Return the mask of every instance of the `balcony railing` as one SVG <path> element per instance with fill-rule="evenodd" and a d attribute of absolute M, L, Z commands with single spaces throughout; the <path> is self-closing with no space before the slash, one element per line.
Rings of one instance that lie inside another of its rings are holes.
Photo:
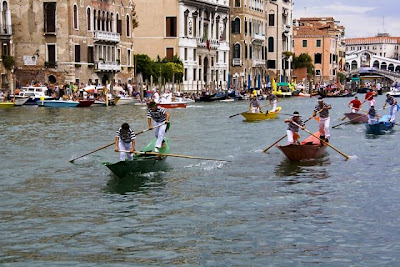
<path fill-rule="evenodd" d="M 242 64 L 242 60 L 239 58 L 233 58 L 233 60 L 232 65 L 235 66 L 241 66 Z"/>
<path fill-rule="evenodd" d="M 265 67 L 266 63 L 266 62 L 265 60 L 257 59 L 253 59 L 253 67 Z"/>
<path fill-rule="evenodd" d="M 113 62 L 109 62 L 97 61 L 95 65 L 96 72 L 97 71 L 121 71 L 121 66 L 119 62 L 117 61 Z"/>
<path fill-rule="evenodd" d="M 265 41 L 265 35 L 263 34 L 258 33 L 254 33 L 253 37 L 254 41 L 258 41 L 262 42 Z"/>
<path fill-rule="evenodd" d="M 102 31 L 95 31 L 94 34 L 94 40 L 97 41 L 109 42 L 118 43 L 120 42 L 120 34 L 118 33 Z"/>
<path fill-rule="evenodd" d="M 218 48 L 220 44 L 219 40 L 215 39 L 208 39 L 210 47 L 210 49 L 218 49 Z M 198 38 L 197 39 L 197 43 L 198 47 L 202 47 L 207 48 L 207 39 L 205 38 L 200 37 Z"/>

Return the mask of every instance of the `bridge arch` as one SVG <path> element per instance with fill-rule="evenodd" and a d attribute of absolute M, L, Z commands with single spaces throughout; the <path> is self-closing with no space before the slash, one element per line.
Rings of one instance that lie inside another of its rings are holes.
<path fill-rule="evenodd" d="M 390 71 L 394 71 L 394 65 L 392 63 L 388 65 L 388 70 Z"/>
<path fill-rule="evenodd" d="M 400 65 L 396 67 L 395 71 L 400 73 Z"/>
<path fill-rule="evenodd" d="M 353 69 L 357 69 L 358 68 L 358 64 L 356 60 L 353 60 L 351 63 L 351 67 L 352 71 Z"/>
<path fill-rule="evenodd" d="M 386 62 L 382 62 L 381 65 L 380 69 L 383 70 L 387 70 L 387 63 Z"/>
<path fill-rule="evenodd" d="M 378 60 L 375 60 L 373 63 L 373 67 L 379 69 L 379 67 L 380 65 Z"/>

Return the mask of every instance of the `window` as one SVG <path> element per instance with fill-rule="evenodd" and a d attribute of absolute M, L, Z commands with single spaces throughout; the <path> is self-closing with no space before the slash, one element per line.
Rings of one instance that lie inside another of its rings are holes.
<path fill-rule="evenodd" d="M 184 13 L 184 37 L 188 36 L 188 16 L 189 12 L 187 9 Z"/>
<path fill-rule="evenodd" d="M 196 81 L 196 69 L 193 69 L 193 80 Z"/>
<path fill-rule="evenodd" d="M 275 22 L 274 24 L 275 18 L 275 14 L 271 13 L 273 14 L 269 14 L 269 18 L 268 16 L 269 20 L 268 24 L 269 22 L 269 26 L 275 26 Z"/>
<path fill-rule="evenodd" d="M 235 19 L 236 20 L 232 21 L 232 33 L 235 34 L 239 34 L 240 32 L 240 20 L 239 18 L 235 18 Z"/>
<path fill-rule="evenodd" d="M 246 36 L 248 31 L 247 26 L 247 20 L 245 17 L 245 19 L 244 26 L 245 34 Z"/>
<path fill-rule="evenodd" d="M 90 31 L 91 31 L 91 11 L 89 7 L 87 10 L 87 30 Z"/>
<path fill-rule="evenodd" d="M 195 49 L 193 49 L 193 61 L 195 61 L 197 57 L 197 56 L 196 53 L 197 55 L 197 50 Z"/>
<path fill-rule="evenodd" d="M 226 81 L 226 70 L 224 70 L 224 72 L 223 76 L 224 76 L 223 80 Z"/>
<path fill-rule="evenodd" d="M 132 54 L 130 49 L 127 49 L 127 65 L 130 66 L 132 65 L 132 61 L 131 58 L 132 60 L 132 55 L 130 54 Z"/>
<path fill-rule="evenodd" d="M 245 53 L 244 58 L 247 59 L 248 57 L 248 48 L 246 44 L 244 45 L 245 47 Z"/>
<path fill-rule="evenodd" d="M 321 40 L 316 40 L 316 47 L 321 47 Z"/>
<path fill-rule="evenodd" d="M 315 70 L 315 72 L 316 76 L 320 76 L 321 74 L 321 70 Z"/>
<path fill-rule="evenodd" d="M 235 0 L 235 7 L 240 7 L 240 0 Z"/>
<path fill-rule="evenodd" d="M 45 2 L 44 5 L 44 32 L 47 33 L 55 33 L 56 31 L 56 7 L 56 3 L 54 2 Z"/>
<path fill-rule="evenodd" d="M 90 63 L 94 63 L 94 48 L 92 46 L 88 46 L 88 52 L 87 57 L 88 55 L 87 62 Z"/>
<path fill-rule="evenodd" d="M 187 48 L 184 48 L 184 59 L 186 62 L 187 58 Z"/>
<path fill-rule="evenodd" d="M 251 45 L 249 45 L 249 57 L 250 59 L 254 58 L 252 57 L 253 51 L 253 49 Z"/>
<path fill-rule="evenodd" d="M 131 37 L 130 21 L 130 18 L 128 14 L 126 17 L 126 33 L 127 37 Z"/>
<path fill-rule="evenodd" d="M 314 56 L 314 64 L 322 64 L 322 55 L 320 53 L 316 53 Z"/>
<path fill-rule="evenodd" d="M 74 5 L 73 8 L 73 27 L 74 29 L 78 29 L 78 9 L 77 5 Z"/>
<path fill-rule="evenodd" d="M 268 40 L 268 52 L 274 52 L 274 39 L 273 37 L 269 37 Z"/>
<path fill-rule="evenodd" d="M 235 44 L 233 48 L 233 58 L 238 59 L 240 58 L 240 44 Z"/>
<path fill-rule="evenodd" d="M 47 58 L 46 56 L 47 62 L 47 66 L 50 67 L 55 67 L 56 65 L 56 45 L 54 44 L 47 44 Z"/>
<path fill-rule="evenodd" d="M 275 68 L 276 65 L 275 60 L 268 60 L 267 63 L 267 68 L 271 69 L 275 69 L 276 67 Z"/>
<path fill-rule="evenodd" d="M 176 37 L 177 35 L 177 21 L 176 17 L 167 17 L 166 20 L 166 37 Z"/>
<path fill-rule="evenodd" d="M 303 47 L 307 47 L 307 40 L 302 40 L 302 45 Z"/>
<path fill-rule="evenodd" d="M 119 16 L 119 14 L 117 14 L 117 33 L 122 34 L 122 21 Z M 98 30 L 100 30 L 99 28 Z"/>
<path fill-rule="evenodd" d="M 187 81 L 187 68 L 185 68 L 184 71 L 184 81 Z"/>
<path fill-rule="evenodd" d="M 173 48 L 166 48 L 166 55 L 167 59 L 172 59 L 174 55 L 174 53 Z"/>
<path fill-rule="evenodd" d="M 226 52 L 224 52 L 224 63 L 226 63 Z"/>
<path fill-rule="evenodd" d="M 74 50 L 75 54 L 74 52 L 75 58 L 75 62 L 80 62 L 81 60 L 80 45 L 75 45 L 75 52 Z"/>

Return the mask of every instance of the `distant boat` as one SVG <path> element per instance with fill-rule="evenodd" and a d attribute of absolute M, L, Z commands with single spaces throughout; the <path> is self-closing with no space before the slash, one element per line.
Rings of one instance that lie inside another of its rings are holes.
<path fill-rule="evenodd" d="M 40 100 L 38 101 L 37 102 L 38 106 L 50 107 L 54 107 L 58 108 L 63 107 L 77 107 L 79 103 L 79 101 L 65 100 Z"/>
<path fill-rule="evenodd" d="M 166 157 L 160 157 L 156 155 L 151 155 L 141 154 L 139 155 L 135 155 L 132 161 L 127 160 L 114 163 L 105 162 L 103 165 L 110 169 L 116 176 L 122 178 L 131 174 L 152 172 L 164 170 L 166 167 L 165 161 Z M 153 152 L 156 143 L 156 139 L 153 139 L 147 146 L 140 150 L 142 152 Z M 164 138 L 165 143 L 164 144 L 165 147 L 163 147 L 158 151 L 161 153 L 166 154 L 170 152 L 170 147 L 168 138 Z"/>
<path fill-rule="evenodd" d="M 36 101 L 41 100 L 39 99 L 51 100 L 55 99 L 47 94 L 48 88 L 44 86 L 29 86 L 27 87 L 22 87 L 20 90 L 19 94 L 11 95 L 11 98 L 15 98 L 17 100 L 28 97 L 29 99 L 23 104 L 28 105 L 36 105 Z"/>
<path fill-rule="evenodd" d="M 320 140 L 312 136 L 310 136 L 307 138 L 298 145 L 296 144 L 291 144 L 280 146 L 282 145 L 276 145 L 285 155 L 289 160 L 294 161 L 308 160 L 321 158 L 325 154 L 327 145 L 321 145 Z M 319 131 L 313 134 L 319 137 Z"/>
<path fill-rule="evenodd" d="M 15 106 L 15 103 L 13 102 L 9 102 L 10 101 L 6 102 L 0 102 L 0 108 L 10 108 Z"/>
<path fill-rule="evenodd" d="M 281 107 L 277 107 L 277 110 L 273 112 L 271 111 L 270 111 L 267 113 L 258 112 L 254 113 L 250 112 L 242 112 L 241 115 L 248 121 L 258 121 L 262 120 L 273 119 L 277 117 L 277 116 L 280 112 L 282 108 Z"/>
<path fill-rule="evenodd" d="M 79 104 L 78 103 L 77 107 L 88 107 L 92 105 L 93 103 L 94 105 L 95 100 L 85 99 L 87 100 L 78 100 Z"/>

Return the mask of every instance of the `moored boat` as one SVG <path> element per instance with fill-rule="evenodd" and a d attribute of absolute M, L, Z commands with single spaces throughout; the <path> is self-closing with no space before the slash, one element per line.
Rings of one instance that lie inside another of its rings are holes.
<path fill-rule="evenodd" d="M 94 105 L 95 100 L 79 100 L 78 102 L 80 103 L 76 106 L 79 107 L 88 107 L 92 105 L 93 103 Z"/>
<path fill-rule="evenodd" d="M 366 123 L 365 124 L 367 131 L 368 134 L 381 135 L 391 131 L 393 127 L 395 124 L 395 122 L 392 123 L 388 120 L 390 120 L 390 115 L 385 115 L 379 119 L 380 120 L 372 124 Z"/>
<path fill-rule="evenodd" d="M 320 146 L 320 140 L 312 136 L 310 136 L 307 138 L 298 145 L 294 144 L 290 144 L 281 146 L 282 145 L 276 145 L 285 155 L 289 160 L 294 161 L 308 160 L 321 158 L 325 154 L 327 145 Z M 319 131 L 313 134 L 319 137 Z"/>
<path fill-rule="evenodd" d="M 325 98 L 326 97 L 352 97 L 356 95 L 357 93 L 358 92 L 351 93 L 353 92 L 339 93 L 338 94 L 330 93 L 328 91 L 328 93 L 320 89 L 319 91 L 318 89 L 318 93 L 321 97 Z"/>
<path fill-rule="evenodd" d="M 23 104 L 28 105 L 36 105 L 36 102 L 40 99 L 51 100 L 55 99 L 53 97 L 49 96 L 48 95 L 48 88 L 43 86 L 30 86 L 26 87 L 21 88 L 19 93 L 14 95 L 11 95 L 11 99 L 15 97 L 16 101 L 22 98 L 30 98 Z"/>
<path fill-rule="evenodd" d="M 115 175 L 121 178 L 131 175 L 135 173 L 143 173 L 159 171 L 165 170 L 167 166 L 165 162 L 166 157 L 162 157 L 155 155 L 150 155 L 143 153 L 144 154 L 135 155 L 132 161 L 127 160 L 114 163 L 105 162 L 103 165 L 110 169 Z M 147 146 L 140 150 L 142 152 L 153 152 L 156 143 L 156 139 L 153 139 Z M 170 147 L 168 138 L 164 138 L 164 146 L 158 151 L 163 154 L 170 152 Z"/>
<path fill-rule="evenodd" d="M 0 102 L 0 108 L 7 108 L 14 107 L 15 105 L 15 103 L 13 102 Z"/>
<path fill-rule="evenodd" d="M 366 114 L 360 113 L 346 113 L 344 114 L 349 120 L 349 122 L 354 123 L 364 123 L 368 122 L 368 116 Z"/>
<path fill-rule="evenodd" d="M 29 97 L 22 97 L 24 98 L 19 98 L 17 99 L 16 97 L 15 102 L 15 106 L 21 106 L 25 104 L 29 99 Z"/>
<path fill-rule="evenodd" d="M 260 113 L 242 112 L 241 114 L 246 120 L 251 121 L 258 121 L 262 120 L 273 119 L 277 117 L 277 116 L 280 112 L 282 108 L 281 107 L 277 107 L 277 110 L 273 112 L 271 111 L 267 112 L 269 113 L 265 113 L 259 112 Z"/>
<path fill-rule="evenodd" d="M 162 101 L 159 103 L 157 105 L 164 108 L 186 108 L 187 104 L 188 103 L 180 99 L 179 100 L 173 101 Z"/>
<path fill-rule="evenodd" d="M 77 107 L 79 103 L 79 101 L 65 100 L 38 100 L 37 102 L 38 106 L 51 107 L 58 107 L 56 108 L 63 107 Z"/>

